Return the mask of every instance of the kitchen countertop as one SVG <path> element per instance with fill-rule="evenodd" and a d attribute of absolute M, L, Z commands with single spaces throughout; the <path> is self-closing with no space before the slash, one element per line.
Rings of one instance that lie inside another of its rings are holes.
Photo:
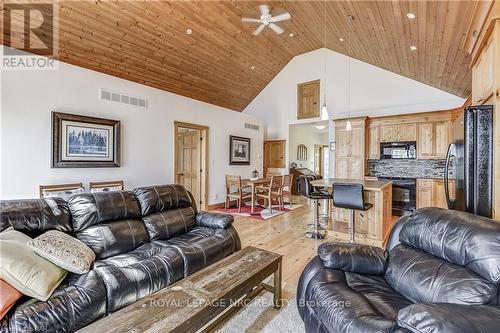
<path fill-rule="evenodd" d="M 318 187 L 332 187 L 332 184 L 337 183 L 342 183 L 363 184 L 364 190 L 371 191 L 381 191 L 387 186 L 391 185 L 393 181 L 379 181 L 359 179 L 353 179 L 331 178 L 326 179 L 322 179 L 313 181 L 312 180 L 311 185 Z"/>

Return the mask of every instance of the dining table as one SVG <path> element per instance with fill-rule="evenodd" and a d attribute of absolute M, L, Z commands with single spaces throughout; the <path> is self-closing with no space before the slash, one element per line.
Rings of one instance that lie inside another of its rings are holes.
<path fill-rule="evenodd" d="M 241 181 L 242 187 L 250 187 L 251 189 L 251 214 L 253 214 L 255 210 L 255 204 L 256 190 L 257 186 L 260 186 L 269 184 L 271 180 L 271 178 L 261 178 L 253 179 L 247 178 L 249 179 L 242 179 Z"/>

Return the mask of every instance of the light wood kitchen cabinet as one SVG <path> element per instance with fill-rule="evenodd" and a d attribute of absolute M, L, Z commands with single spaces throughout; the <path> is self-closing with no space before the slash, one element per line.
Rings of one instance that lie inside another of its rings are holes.
<path fill-rule="evenodd" d="M 447 150 L 451 139 L 451 121 L 445 121 L 443 122 L 438 122 L 418 124 L 417 151 L 417 157 L 420 159 L 446 159 Z"/>
<path fill-rule="evenodd" d="M 445 191 L 444 180 L 440 179 L 417 179 L 417 208 L 431 207 L 448 208 L 446 198 Z M 450 189 L 453 193 L 453 187 L 450 183 L 451 188 Z"/>
<path fill-rule="evenodd" d="M 473 83 L 472 100 L 474 105 L 479 105 L 484 104 L 495 91 L 495 51 L 497 46 L 492 37 L 486 44 L 481 53 L 479 60 L 473 68 L 472 74 L 473 76 Z"/>
<path fill-rule="evenodd" d="M 312 81 L 298 84 L 297 89 L 297 119 L 303 119 L 316 118 L 320 117 L 320 80 Z"/>
<path fill-rule="evenodd" d="M 341 120 L 335 121 L 335 139 L 336 143 L 335 160 L 335 177 L 339 178 L 356 179 L 363 179 L 364 175 L 365 143 L 365 118 L 350 119 L 352 128 L 349 132 L 345 128 L 346 120 Z"/>
<path fill-rule="evenodd" d="M 380 127 L 380 142 L 394 142 L 398 141 L 398 126 L 396 125 L 386 125 Z"/>
<path fill-rule="evenodd" d="M 416 141 L 416 136 L 417 138 L 416 131 L 416 124 L 405 124 L 403 125 L 398 125 L 398 136 L 397 134 L 398 140 L 396 140 L 400 142 L 409 141 Z"/>
<path fill-rule="evenodd" d="M 380 149 L 379 130 L 379 126 L 375 124 L 370 124 L 368 134 L 368 159 L 379 159 L 380 157 Z"/>

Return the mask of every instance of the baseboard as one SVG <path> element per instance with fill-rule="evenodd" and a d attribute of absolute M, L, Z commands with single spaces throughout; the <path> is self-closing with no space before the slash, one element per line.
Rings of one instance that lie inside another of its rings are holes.
<path fill-rule="evenodd" d="M 208 206 L 208 210 L 210 211 L 215 210 L 220 208 L 224 208 L 225 204 L 224 202 L 220 202 L 222 203 L 209 204 Z"/>

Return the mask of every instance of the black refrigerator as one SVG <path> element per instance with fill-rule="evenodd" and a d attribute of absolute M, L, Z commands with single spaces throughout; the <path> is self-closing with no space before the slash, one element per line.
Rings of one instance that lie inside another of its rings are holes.
<path fill-rule="evenodd" d="M 493 144 L 493 106 L 474 106 L 465 109 L 463 114 L 454 122 L 452 132 L 453 139 L 448 149 L 446 160 L 444 177 L 445 193 L 449 209 L 464 211 L 490 218 L 492 214 Z"/>

